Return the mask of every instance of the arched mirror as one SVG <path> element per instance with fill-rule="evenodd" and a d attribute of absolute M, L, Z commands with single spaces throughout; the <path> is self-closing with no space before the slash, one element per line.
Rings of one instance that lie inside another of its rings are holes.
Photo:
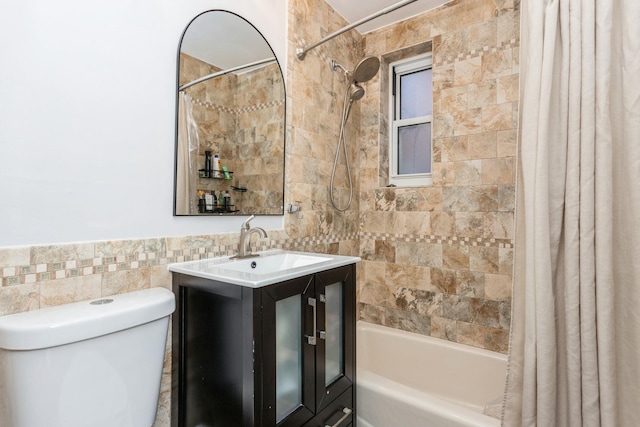
<path fill-rule="evenodd" d="M 284 193 L 285 95 L 283 74 L 272 49 L 259 31 L 244 18 L 228 11 L 212 10 L 201 14 L 191 21 L 183 34 L 179 47 L 174 215 L 283 215 Z"/>

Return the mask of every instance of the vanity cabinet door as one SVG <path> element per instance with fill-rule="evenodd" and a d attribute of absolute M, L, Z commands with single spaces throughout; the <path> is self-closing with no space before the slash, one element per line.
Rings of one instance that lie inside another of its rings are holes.
<path fill-rule="evenodd" d="M 280 427 L 299 427 L 309 420 L 315 415 L 315 349 L 316 343 L 314 330 L 316 326 L 317 302 L 315 297 L 313 276 L 307 276 L 264 288 L 262 292 L 263 314 L 262 319 L 263 383 L 263 412 L 266 425 L 276 425 Z"/>
<path fill-rule="evenodd" d="M 351 265 L 315 274 L 316 293 L 318 301 L 318 337 L 316 371 L 316 411 L 319 412 L 326 408 L 330 403 L 354 384 L 355 380 L 355 271 L 355 266 Z"/>

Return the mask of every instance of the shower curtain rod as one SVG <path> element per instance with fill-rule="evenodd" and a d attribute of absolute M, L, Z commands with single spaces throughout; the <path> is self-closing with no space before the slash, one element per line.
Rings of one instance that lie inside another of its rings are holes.
<path fill-rule="evenodd" d="M 296 54 L 299 60 L 304 60 L 307 52 L 339 35 L 356 27 L 388 13 L 389 13 L 416 1 L 418 0 L 404 0 L 381 10 L 344 27 L 341 29 L 325 37 L 316 43 L 306 47 L 300 47 L 296 49 Z"/>
<path fill-rule="evenodd" d="M 179 87 L 178 90 L 181 91 L 201 82 L 223 75 L 236 71 L 276 61 L 275 57 L 269 58 L 242 65 L 219 71 L 202 77 L 185 84 Z"/>

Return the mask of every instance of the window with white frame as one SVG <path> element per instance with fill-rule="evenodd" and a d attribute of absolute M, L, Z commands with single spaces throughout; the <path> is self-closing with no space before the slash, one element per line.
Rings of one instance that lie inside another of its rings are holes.
<path fill-rule="evenodd" d="M 433 112 L 432 103 L 432 57 L 430 53 L 395 62 L 390 64 L 390 80 L 392 84 L 390 107 L 391 116 L 390 137 L 390 168 L 389 183 L 398 186 L 423 186 L 432 184 L 432 116 Z"/>

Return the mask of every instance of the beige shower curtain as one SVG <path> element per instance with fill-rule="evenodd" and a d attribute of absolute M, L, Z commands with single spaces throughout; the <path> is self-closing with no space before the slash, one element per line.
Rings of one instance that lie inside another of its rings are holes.
<path fill-rule="evenodd" d="M 176 178 L 176 202 L 175 213 L 178 215 L 187 215 L 197 213 L 197 157 L 199 145 L 198 131 L 197 126 L 193 118 L 191 100 L 190 94 L 180 90 L 179 96 L 178 115 L 177 155 Z"/>
<path fill-rule="evenodd" d="M 603 426 L 620 427 L 640 425 L 640 0 L 522 0 L 520 148 L 519 155 L 516 249 L 510 354 L 503 418 L 504 426 Z"/>

